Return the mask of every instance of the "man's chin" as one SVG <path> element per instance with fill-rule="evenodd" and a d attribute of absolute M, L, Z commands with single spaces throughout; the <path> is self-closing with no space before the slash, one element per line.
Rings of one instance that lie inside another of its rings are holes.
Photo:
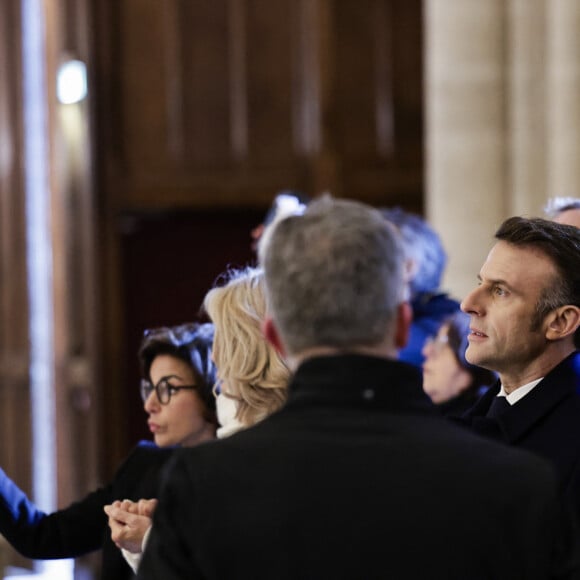
<path fill-rule="evenodd" d="M 489 361 L 485 354 L 471 347 L 469 347 L 466 352 L 465 358 L 469 364 L 476 366 L 485 368 L 489 368 Z"/>
<path fill-rule="evenodd" d="M 497 372 L 497 366 L 496 361 L 480 352 L 479 352 L 477 356 L 466 357 L 466 359 L 471 365 L 475 366 L 489 370 L 493 372 Z"/>

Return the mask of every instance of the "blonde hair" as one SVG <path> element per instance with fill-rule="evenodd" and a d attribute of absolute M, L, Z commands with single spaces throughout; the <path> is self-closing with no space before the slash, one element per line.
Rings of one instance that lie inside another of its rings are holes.
<path fill-rule="evenodd" d="M 261 269 L 246 268 L 241 270 L 232 270 L 227 273 L 227 283 L 208 292 L 204 300 L 204 307 L 215 326 L 213 355 L 217 370 L 218 379 L 227 385 L 228 391 L 225 395 L 234 398 L 237 402 L 237 419 L 246 426 L 251 426 L 282 407 L 286 400 L 289 370 L 278 353 L 266 340 L 262 332 L 262 325 L 268 309 L 264 277 Z"/>

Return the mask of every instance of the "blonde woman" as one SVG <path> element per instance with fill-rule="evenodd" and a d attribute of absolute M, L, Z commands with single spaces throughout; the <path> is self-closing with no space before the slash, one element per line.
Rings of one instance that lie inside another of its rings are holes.
<path fill-rule="evenodd" d="M 214 325 L 215 330 L 213 352 L 213 359 L 217 369 L 218 382 L 216 388 L 218 421 L 221 426 L 217 432 L 217 437 L 225 437 L 240 429 L 254 425 L 283 406 L 287 397 L 288 368 L 280 356 L 262 335 L 262 325 L 268 308 L 263 274 L 261 269 L 246 268 L 242 270 L 231 270 L 226 275 L 226 283 L 209 291 L 204 300 L 204 307 Z"/>
<path fill-rule="evenodd" d="M 218 423 L 217 437 L 222 438 L 255 424 L 281 408 L 286 401 L 289 370 L 280 356 L 266 340 L 262 333 L 262 325 L 268 309 L 264 277 L 261 269 L 247 268 L 240 270 L 229 270 L 225 276 L 225 283 L 209 291 L 204 300 L 204 307 L 214 326 L 212 357 L 217 369 L 217 380 L 215 389 Z M 107 511 L 112 521 L 119 520 L 125 522 L 139 521 L 141 517 L 151 517 L 156 504 L 143 500 L 139 503 L 130 501 L 118 502 Z M 130 543 L 117 542 L 129 564 L 136 572 L 147 540 L 148 533 L 143 543 L 135 546 Z"/>

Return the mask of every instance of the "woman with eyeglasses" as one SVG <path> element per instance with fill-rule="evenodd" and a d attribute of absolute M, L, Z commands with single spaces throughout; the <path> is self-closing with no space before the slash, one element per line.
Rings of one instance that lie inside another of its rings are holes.
<path fill-rule="evenodd" d="M 226 437 L 255 424 L 281 408 L 286 401 L 289 370 L 282 358 L 266 340 L 262 333 L 262 323 L 266 317 L 267 305 L 264 277 L 261 269 L 247 268 L 240 270 L 231 270 L 226 274 L 224 284 L 209 291 L 204 300 L 204 307 L 214 325 L 213 359 L 216 365 L 218 378 L 215 389 L 219 427 L 217 433 L 218 438 Z M 114 535 L 116 530 L 116 521 L 137 522 L 139 517 L 134 514 L 147 515 L 155 505 L 151 502 L 119 502 L 107 509 L 110 516 L 110 525 Z M 137 546 L 128 542 L 117 542 L 122 548 L 125 556 L 136 571 L 147 536 L 143 542 Z"/>
<path fill-rule="evenodd" d="M 191 446 L 215 438 L 216 424 L 215 401 L 212 391 L 215 380 L 215 369 L 211 356 L 211 348 L 213 333 L 212 324 L 194 325 L 190 324 L 172 328 L 164 328 L 146 333 L 140 352 L 141 371 L 143 378 L 141 382 L 141 394 L 148 417 L 148 425 L 153 435 L 155 443 L 160 447 L 178 446 Z"/>
<path fill-rule="evenodd" d="M 214 438 L 216 427 L 215 400 L 212 391 L 215 380 L 215 368 L 211 358 L 213 335 L 213 324 L 191 324 L 146 331 L 139 353 L 143 380 L 141 390 L 149 427 L 156 442 L 141 442 L 119 469 L 111 483 L 95 491 L 67 508 L 48 514 L 38 509 L 14 483 L 0 469 L 0 533 L 24 556 L 35 559 L 73 558 L 102 548 L 101 578 L 108 580 L 123 580 L 133 577 L 133 572 L 112 540 L 104 507 L 116 500 L 128 499 L 148 506 L 150 512 L 154 506 L 161 469 L 176 447 L 196 445 Z M 151 520 L 143 516 L 140 526 L 130 530 L 134 542 L 138 542 L 149 526 Z"/>
<path fill-rule="evenodd" d="M 469 316 L 459 310 L 445 319 L 439 328 L 437 335 L 428 339 L 421 352 L 425 358 L 423 365 L 423 389 L 444 416 L 459 416 L 473 405 L 486 389 L 495 382 L 496 376 L 494 372 L 470 364 L 465 357 L 465 352 L 468 346 L 467 337 L 469 333 Z"/>

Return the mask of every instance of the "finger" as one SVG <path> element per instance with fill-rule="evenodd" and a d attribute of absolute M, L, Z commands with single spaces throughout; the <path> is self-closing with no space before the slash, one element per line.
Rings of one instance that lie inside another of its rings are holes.
<path fill-rule="evenodd" d="M 124 527 L 119 525 L 115 522 L 110 521 L 109 526 L 111 530 L 111 538 L 113 542 L 117 544 L 122 542 L 124 538 Z"/>
<path fill-rule="evenodd" d="M 144 516 L 151 517 L 154 511 L 157 504 L 157 499 L 151 499 L 147 500 L 143 499 L 138 502 L 139 514 Z"/>
<path fill-rule="evenodd" d="M 129 506 L 127 507 L 127 511 L 130 513 L 135 514 L 139 514 L 139 504 L 134 502 Z"/>
<path fill-rule="evenodd" d="M 120 508 L 113 507 L 109 507 L 106 512 L 110 519 L 113 519 L 121 524 L 126 525 L 130 523 L 132 517 L 135 517 L 131 513 L 127 511 Z"/>

